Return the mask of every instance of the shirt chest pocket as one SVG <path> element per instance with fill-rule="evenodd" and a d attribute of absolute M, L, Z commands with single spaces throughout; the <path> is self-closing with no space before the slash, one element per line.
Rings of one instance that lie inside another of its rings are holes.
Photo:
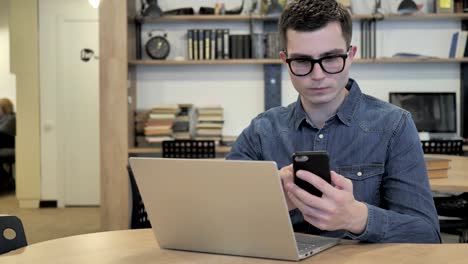
<path fill-rule="evenodd" d="M 344 176 L 354 181 L 360 181 L 372 178 L 373 177 L 380 176 L 377 178 L 381 178 L 381 177 L 384 172 L 384 165 L 382 164 L 368 164 L 366 165 L 361 165 L 347 166 L 337 167 L 337 168 L 336 172 L 339 174 Z"/>

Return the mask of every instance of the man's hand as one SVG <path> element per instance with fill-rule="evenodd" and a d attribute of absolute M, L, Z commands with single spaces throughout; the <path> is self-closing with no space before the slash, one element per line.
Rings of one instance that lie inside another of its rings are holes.
<path fill-rule="evenodd" d="M 294 184 L 293 179 L 294 171 L 293 173 L 293 168 L 292 164 L 289 165 L 284 167 L 279 170 L 279 174 L 283 185 L 283 188 L 287 204 L 289 212 L 290 211 L 294 209 L 297 208 L 291 201 L 287 195 L 286 186 L 290 183 Z"/>
<path fill-rule="evenodd" d="M 307 171 L 300 170 L 296 173 L 298 177 L 310 183 L 323 193 L 322 198 L 312 195 L 300 188 L 291 181 L 285 184 L 288 198 L 302 213 L 305 220 L 319 229 L 331 231 L 341 229 L 346 230 L 355 234 L 361 234 L 365 229 L 367 222 L 368 214 L 368 210 L 365 204 L 354 199 L 352 181 L 332 171 L 331 178 L 333 186 L 329 184 L 318 176 Z"/>

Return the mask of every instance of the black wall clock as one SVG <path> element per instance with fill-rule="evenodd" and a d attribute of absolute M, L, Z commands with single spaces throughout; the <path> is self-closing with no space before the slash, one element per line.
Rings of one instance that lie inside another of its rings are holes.
<path fill-rule="evenodd" d="M 153 59 L 162 60 L 167 58 L 170 52 L 170 44 L 168 40 L 167 39 L 167 34 L 159 35 L 155 35 L 151 32 L 152 33 L 149 33 L 150 38 L 147 42 L 145 46 L 147 54 Z"/>

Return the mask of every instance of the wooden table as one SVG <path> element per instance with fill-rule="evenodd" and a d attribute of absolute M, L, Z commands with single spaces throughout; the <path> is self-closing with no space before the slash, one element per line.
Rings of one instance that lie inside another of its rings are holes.
<path fill-rule="evenodd" d="M 124 264 L 165 263 L 198 263 L 202 264 L 237 263 L 294 263 L 286 261 L 276 261 L 263 259 L 190 252 L 160 249 L 150 229 L 142 229 L 138 230 L 128 230 L 97 233 L 69 237 L 33 244 L 1 256 L 0 263 L 42 263 L 53 264 L 114 263 Z M 360 244 L 349 241 L 343 241 L 342 244 L 300 262 L 305 263 L 349 264 L 353 263 L 360 264 L 372 263 L 387 264 L 408 263 L 413 264 L 417 263 L 430 264 L 448 263 L 455 264 L 467 263 L 468 257 L 468 244 L 444 244 L 440 245 L 428 244 Z"/>
<path fill-rule="evenodd" d="M 431 189 L 435 191 L 452 192 L 468 192 L 468 157 L 461 156 L 441 155 L 434 155 L 426 155 L 424 156 L 446 158 L 451 160 L 450 165 L 451 167 L 448 172 L 448 178 L 430 179 Z"/>

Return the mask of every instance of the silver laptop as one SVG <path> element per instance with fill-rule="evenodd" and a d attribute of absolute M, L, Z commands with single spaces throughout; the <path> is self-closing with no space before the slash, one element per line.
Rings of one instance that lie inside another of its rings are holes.
<path fill-rule="evenodd" d="M 275 163 L 267 161 L 241 161 L 151 158 L 130 158 L 130 163 L 156 238 L 162 248 L 276 259 L 291 260 L 299 260 L 316 254 L 337 244 L 339 239 L 294 233 L 287 208 L 278 171 Z"/>

